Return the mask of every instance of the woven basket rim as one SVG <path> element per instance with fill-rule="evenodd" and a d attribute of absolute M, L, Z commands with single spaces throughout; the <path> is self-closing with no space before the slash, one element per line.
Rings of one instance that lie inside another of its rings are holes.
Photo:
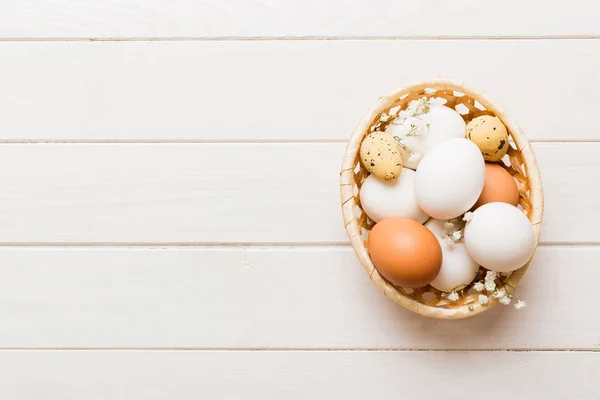
<path fill-rule="evenodd" d="M 460 81 L 442 78 L 427 78 L 401 87 L 379 98 L 375 105 L 366 113 L 355 129 L 349 140 L 345 153 L 340 174 L 340 192 L 344 225 L 354 251 L 362 266 L 377 286 L 392 300 L 410 310 L 424 316 L 442 319 L 458 319 L 474 316 L 492 308 L 498 302 L 493 299 L 489 305 L 483 306 L 476 304 L 451 309 L 423 304 L 401 293 L 378 273 L 371 261 L 363 242 L 361 226 L 357 223 L 356 206 L 354 195 L 354 171 L 361 142 L 374 120 L 385 108 L 389 107 L 402 96 L 414 91 L 428 88 L 442 90 L 449 90 L 459 92 L 474 98 L 488 110 L 492 112 L 503 122 L 522 157 L 530 192 L 531 211 L 528 217 L 534 229 L 537 249 L 539 242 L 543 212 L 543 192 L 540 174 L 535 156 L 528 140 L 519 126 L 513 119 L 497 102 L 492 100 L 483 92 L 476 90 Z M 531 258 L 522 268 L 513 272 L 506 282 L 513 287 L 517 285 L 531 263 Z"/>

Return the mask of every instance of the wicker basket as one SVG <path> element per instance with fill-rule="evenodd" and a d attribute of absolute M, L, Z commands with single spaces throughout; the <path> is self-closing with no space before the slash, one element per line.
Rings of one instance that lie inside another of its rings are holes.
<path fill-rule="evenodd" d="M 543 195 L 540 176 L 535 156 L 529 142 L 513 119 L 496 103 L 483 94 L 460 83 L 444 79 L 435 78 L 421 81 L 401 88 L 379 99 L 375 105 L 364 117 L 357 127 L 349 141 L 342 165 L 340 186 L 342 210 L 346 231 L 356 255 L 364 268 L 376 285 L 390 298 L 404 307 L 419 314 L 430 317 L 444 319 L 457 319 L 476 315 L 494 306 L 497 302 L 493 297 L 488 305 L 482 306 L 477 301 L 477 295 L 470 285 L 460 293 L 460 299 L 455 302 L 448 301 L 442 293 L 430 286 L 417 289 L 410 289 L 394 286 L 383 278 L 375 268 L 368 254 L 366 243 L 368 233 L 374 224 L 362 210 L 358 195 L 361 186 L 368 173 L 359 161 L 359 152 L 361 141 L 369 132 L 385 130 L 386 122 L 379 119 L 381 112 L 395 115 L 412 101 L 425 96 L 446 98 L 445 105 L 458 111 L 467 123 L 474 118 L 483 115 L 493 115 L 498 117 L 506 126 L 512 141 L 507 153 L 508 162 L 501 165 L 510 172 L 517 181 L 520 197 L 520 205 L 534 227 L 537 243 L 539 239 L 543 209 Z M 503 280 L 512 287 L 516 287 L 532 260 Z"/>

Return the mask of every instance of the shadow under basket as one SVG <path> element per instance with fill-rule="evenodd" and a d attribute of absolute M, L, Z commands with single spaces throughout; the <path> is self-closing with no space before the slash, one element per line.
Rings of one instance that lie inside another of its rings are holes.
<path fill-rule="evenodd" d="M 362 210 L 359 197 L 360 187 L 369 173 L 362 165 L 359 158 L 359 151 L 362 140 L 368 134 L 375 131 L 384 131 L 389 122 L 380 120 L 381 113 L 394 116 L 407 107 L 409 103 L 422 97 L 443 98 L 447 101 L 444 105 L 455 110 L 462 116 L 466 123 L 481 115 L 490 115 L 498 117 L 506 127 L 510 136 L 510 145 L 507 154 L 499 164 L 507 170 L 516 180 L 519 191 L 519 206 L 530 221 L 534 229 L 536 237 L 536 247 L 539 240 L 543 208 L 543 194 L 540 176 L 535 156 L 529 142 L 519 127 L 505 111 L 496 103 L 483 94 L 457 82 L 438 78 L 424 80 L 401 88 L 379 99 L 375 105 L 364 117 L 355 130 L 348 144 L 342 166 L 340 187 L 342 210 L 346 232 L 356 255 L 373 282 L 391 299 L 406 308 L 424 316 L 442 319 L 458 319 L 476 315 L 493 307 L 498 301 L 492 297 L 488 305 L 480 305 L 477 300 L 478 293 L 469 285 L 459 293 L 460 297 L 458 301 L 450 301 L 445 298 L 445 294 L 429 285 L 423 288 L 411 289 L 394 286 L 379 274 L 369 257 L 366 240 L 374 222 L 370 220 Z M 530 264 L 531 260 L 525 265 L 508 276 L 500 279 L 509 287 L 515 288 Z M 476 281 L 484 274 L 484 270 L 480 267 Z"/>

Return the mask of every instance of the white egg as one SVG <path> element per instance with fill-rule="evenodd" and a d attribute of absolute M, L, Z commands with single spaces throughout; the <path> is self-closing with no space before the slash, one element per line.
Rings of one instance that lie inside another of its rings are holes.
<path fill-rule="evenodd" d="M 446 292 L 460 290 L 466 285 L 472 282 L 476 275 L 480 265 L 470 257 L 462 240 L 451 244 L 447 243 L 444 239 L 444 235 L 448 233 L 452 234 L 455 230 L 461 227 L 457 222 L 455 228 L 446 229 L 444 225 L 447 221 L 445 220 L 431 219 L 425 223 L 425 227 L 429 229 L 435 235 L 439 242 L 442 249 L 442 265 L 440 271 L 435 279 L 430 284 L 437 289 Z"/>
<path fill-rule="evenodd" d="M 465 228 L 464 237 L 466 248 L 472 258 L 486 269 L 499 272 L 511 272 L 525 265 L 533 255 L 536 245 L 536 239 L 534 229 L 525 215 L 517 208 L 509 204 L 500 202 L 492 202 L 484 205 L 475 210 L 472 218 Z"/>
<path fill-rule="evenodd" d="M 400 141 L 418 156 L 410 158 L 410 153 L 402 150 L 403 166 L 412 169 L 416 169 L 422 157 L 439 144 L 449 139 L 456 138 L 465 138 L 466 124 L 460 115 L 452 109 L 441 105 L 432 104 L 428 112 L 418 117 L 409 117 L 401 124 L 397 125 L 391 124 L 385 131 L 404 139 Z M 418 129 L 417 136 L 403 137 L 412 129 Z"/>
<path fill-rule="evenodd" d="M 403 168 L 399 177 L 392 181 L 387 181 L 381 180 L 373 175 L 369 175 L 363 183 L 360 192 L 360 200 L 363 209 L 366 213 L 373 221 L 377 222 L 383 219 L 393 217 L 400 217 L 412 219 L 420 223 L 424 222 L 430 217 L 421 210 L 417 203 L 414 192 L 414 185 L 415 171 L 409 169 Z"/>
<path fill-rule="evenodd" d="M 485 177 L 485 165 L 483 157 L 478 147 L 472 142 L 463 138 L 453 138 L 440 144 L 429 152 L 422 160 L 416 172 L 414 188 L 417 201 L 422 210 L 432 217 L 439 219 L 449 219 L 454 218 L 468 211 L 475 203 L 479 197 L 483 188 Z"/>

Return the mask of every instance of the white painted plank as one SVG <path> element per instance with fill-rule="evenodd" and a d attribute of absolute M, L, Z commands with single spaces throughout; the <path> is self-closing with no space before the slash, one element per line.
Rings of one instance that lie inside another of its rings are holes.
<path fill-rule="evenodd" d="M 279 247 L 223 248 L 0 248 L 0 315 L 0 348 L 249 348 L 488 349 L 600 349 L 600 320 L 582 305 L 596 302 L 596 292 L 582 283 L 599 281 L 600 247 L 540 247 L 533 263 L 518 289 L 520 297 L 528 301 L 528 307 L 522 310 L 501 306 L 475 317 L 458 321 L 445 321 L 426 318 L 406 310 L 386 298 L 370 280 L 349 247 L 283 248 Z"/>
<path fill-rule="evenodd" d="M 491 400 L 540 398 L 574 400 L 596 399 L 600 391 L 600 355 L 596 353 L 533 352 L 264 352 L 78 351 L 12 351 L 0 353 L 0 388 L 5 398 L 24 400 L 55 399 L 86 399 L 93 400 L 116 399 L 190 399 L 206 398 L 226 400 L 231 399 L 284 399 L 294 400 L 336 398 L 359 400 L 367 398 L 388 398 L 395 393 L 408 398 L 453 398 L 456 393 L 480 393 Z"/>
<path fill-rule="evenodd" d="M 256 37 L 423 36 L 427 37 L 448 36 L 499 36 L 596 35 L 600 33 L 597 23 L 599 12 L 594 0 L 573 0 L 568 3 L 557 0 L 547 0 L 542 5 L 533 1 L 504 0 L 501 4 L 482 4 L 474 0 L 436 1 L 352 0 L 322 1 L 318 0 L 293 0 L 282 2 L 274 0 L 228 0 L 224 1 L 148 0 L 75 1 L 65 0 L 0 1 L 0 38 L 100 38 L 179 37 Z"/>
<path fill-rule="evenodd" d="M 7 144 L 0 147 L 0 243 L 348 243 L 343 227 L 339 201 L 339 170 L 345 147 L 343 143 L 305 144 Z M 600 243 L 600 215 L 597 211 L 598 187 L 593 185 L 600 173 L 600 143 L 535 143 L 534 148 L 539 160 L 545 192 L 546 208 L 542 237 L 543 243 Z"/>
<path fill-rule="evenodd" d="M 219 42 L 0 42 L 0 111 L 0 131 L 3 140 L 212 140 L 346 140 L 367 110 L 383 95 L 399 86 L 430 76 L 441 76 L 464 81 L 486 92 L 502 104 L 515 118 L 531 140 L 600 140 L 600 132 L 595 122 L 597 95 L 600 91 L 600 40 L 484 41 L 414 41 L 295 41 Z"/>

